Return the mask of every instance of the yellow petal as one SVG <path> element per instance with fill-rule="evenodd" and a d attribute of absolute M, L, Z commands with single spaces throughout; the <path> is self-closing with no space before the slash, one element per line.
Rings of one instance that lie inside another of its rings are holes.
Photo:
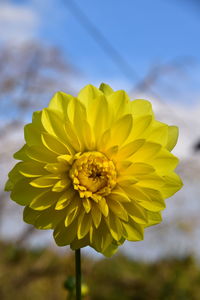
<path fill-rule="evenodd" d="M 109 210 L 108 205 L 105 199 L 105 198 L 102 197 L 98 203 L 99 208 L 102 214 L 106 217 L 108 216 Z"/>
<path fill-rule="evenodd" d="M 59 155 L 69 154 L 70 152 L 66 145 L 65 145 L 54 136 L 51 135 L 47 133 L 43 132 L 41 136 L 43 145 L 48 149 L 53 152 Z"/>
<path fill-rule="evenodd" d="M 41 120 L 43 125 L 45 129 L 49 134 L 54 136 L 59 137 L 60 140 L 65 141 L 67 138 L 66 133 L 64 127 L 64 120 L 62 116 L 59 112 L 54 111 L 48 108 L 46 108 L 42 110 L 42 115 Z"/>
<path fill-rule="evenodd" d="M 139 147 L 140 149 L 143 144 L 144 144 L 145 140 L 143 139 L 137 139 L 139 140 L 135 140 L 127 144 L 119 150 L 117 157 L 118 159 L 123 160 L 127 159 L 128 158 L 133 155 L 136 151 L 138 151 Z"/>
<path fill-rule="evenodd" d="M 22 179 L 15 183 L 11 193 L 11 199 L 17 202 L 18 204 L 23 205 L 29 205 L 29 203 L 42 191 L 38 189 L 36 189 L 29 184 L 30 180 L 25 178 L 26 179 Z"/>
<path fill-rule="evenodd" d="M 109 207 L 114 214 L 118 217 L 123 220 L 128 221 L 128 215 L 126 210 L 125 210 L 123 205 L 119 202 L 113 199 L 111 195 L 107 200 L 108 202 Z"/>
<path fill-rule="evenodd" d="M 85 210 L 86 213 L 89 213 L 92 207 L 91 202 L 88 198 L 83 198 L 82 200 L 83 206 Z"/>
<path fill-rule="evenodd" d="M 90 101 L 95 98 L 103 94 L 102 93 L 98 88 L 97 88 L 90 84 L 88 85 L 87 85 L 80 91 L 78 95 L 78 99 L 80 99 L 83 104 L 87 106 Z"/>
<path fill-rule="evenodd" d="M 61 210 L 71 203 L 73 200 L 75 195 L 75 191 L 72 189 L 68 189 L 68 190 L 64 192 L 60 198 L 58 200 L 56 204 L 56 205 L 55 209 L 57 210 Z"/>
<path fill-rule="evenodd" d="M 73 96 L 67 94 L 63 92 L 57 92 L 50 101 L 48 107 L 52 110 L 58 111 L 59 112 L 63 115 L 65 115 L 67 111 L 69 102 L 70 102 L 73 97 Z"/>
<path fill-rule="evenodd" d="M 150 115 L 146 115 L 148 116 L 142 116 L 135 119 L 133 119 L 133 129 L 130 135 L 129 140 L 138 139 L 142 139 L 147 136 L 146 135 L 145 133 L 148 131 L 152 123 L 152 116 Z"/>
<path fill-rule="evenodd" d="M 52 206 L 57 200 L 57 195 L 48 190 L 46 191 L 44 191 L 33 199 L 30 204 L 30 208 L 34 209 L 35 210 L 44 210 Z"/>
<path fill-rule="evenodd" d="M 88 111 L 87 118 L 90 125 L 95 135 L 96 139 L 96 141 L 94 142 L 98 143 L 104 131 L 109 127 L 110 123 L 110 115 L 108 109 L 108 104 L 106 99 L 104 95 L 103 94 L 93 99 L 89 103 L 88 107 Z"/>
<path fill-rule="evenodd" d="M 154 172 L 155 170 L 152 166 L 147 164 L 148 163 L 142 163 L 138 162 L 136 163 L 130 164 L 128 167 L 123 170 L 123 175 L 129 176 L 133 175 L 131 176 L 147 175 Z"/>
<path fill-rule="evenodd" d="M 76 238 L 77 230 L 77 222 L 76 220 L 73 222 L 67 227 L 64 226 L 64 222 L 60 222 L 56 227 L 53 234 L 54 236 L 55 241 L 58 246 L 64 246 L 68 245 Z"/>
<path fill-rule="evenodd" d="M 121 221 L 111 212 L 110 212 L 108 217 L 106 218 L 105 219 L 105 220 L 107 224 L 107 226 L 114 240 L 119 241 L 121 239 L 122 235 L 122 228 Z"/>
<path fill-rule="evenodd" d="M 134 116 L 151 115 L 153 115 L 152 108 L 152 106 L 150 102 L 146 100 L 141 99 L 137 99 L 131 102 L 131 109 Z"/>
<path fill-rule="evenodd" d="M 161 145 L 159 144 L 154 143 L 150 142 L 146 142 L 131 158 L 131 161 L 135 162 L 133 163 L 140 162 L 145 162 L 149 163 L 149 160 L 154 158 L 158 153 L 161 149 Z"/>
<path fill-rule="evenodd" d="M 32 124 L 27 124 L 24 128 L 24 136 L 26 141 L 29 146 L 38 145 L 42 144 L 41 143 L 41 134 L 39 130 L 40 129 L 36 127 Z"/>
<path fill-rule="evenodd" d="M 162 221 L 162 217 L 160 212 L 155 212 L 147 211 L 148 219 L 148 224 L 145 225 L 145 227 L 147 227 L 158 224 Z"/>
<path fill-rule="evenodd" d="M 174 170 L 178 164 L 179 161 L 177 157 L 176 157 L 171 153 L 167 150 L 166 149 L 162 149 L 154 158 L 150 160 L 150 164 L 152 164 L 152 165 L 158 172 L 163 173 L 169 172 Z"/>
<path fill-rule="evenodd" d="M 92 219 L 90 214 L 87 214 L 84 212 L 79 216 L 78 221 L 78 228 L 77 235 L 78 239 L 82 239 L 81 238 L 85 237 L 85 236 L 89 231 L 92 224 Z"/>
<path fill-rule="evenodd" d="M 44 164 L 39 163 L 31 161 L 32 162 L 22 162 L 19 166 L 19 171 L 23 176 L 28 177 L 37 177 L 48 174 L 47 173 L 47 172 L 44 168 Z"/>
<path fill-rule="evenodd" d="M 124 191 L 118 184 L 111 192 L 109 196 L 107 197 L 110 198 L 111 198 L 119 202 L 128 202 L 132 201 L 130 199 Z"/>
<path fill-rule="evenodd" d="M 70 225 L 75 219 L 76 218 L 78 217 L 80 209 L 80 204 L 77 198 L 75 198 L 70 204 L 67 208 L 65 212 L 66 213 L 65 224 L 66 227 Z"/>
<path fill-rule="evenodd" d="M 34 224 L 37 218 L 40 216 L 41 212 L 42 211 L 37 211 L 32 209 L 27 206 L 24 208 L 23 215 L 23 221 L 29 224 Z"/>
<path fill-rule="evenodd" d="M 170 151 L 174 148 L 177 142 L 179 132 L 178 127 L 174 126 L 168 126 L 168 138 L 166 148 Z"/>
<path fill-rule="evenodd" d="M 136 241 L 143 240 L 144 230 L 142 225 L 138 224 L 132 220 L 130 219 L 129 218 L 129 222 L 122 222 L 122 225 L 125 232 L 126 239 L 130 241 Z"/>
<path fill-rule="evenodd" d="M 126 114 L 129 112 L 130 106 L 129 108 L 130 102 L 130 101 L 129 97 L 126 92 L 122 90 L 117 90 L 119 91 L 114 92 L 108 96 L 107 97 L 110 109 L 110 112 L 111 110 L 113 114 L 113 118 L 118 118 L 124 114 Z"/>
<path fill-rule="evenodd" d="M 54 154 L 47 149 L 41 146 L 39 147 L 31 146 L 26 149 L 26 153 L 29 158 L 36 161 L 44 163 L 55 162 L 56 162 L 56 158 L 55 154 Z"/>
<path fill-rule="evenodd" d="M 61 192 L 66 189 L 69 188 L 70 184 L 71 186 L 71 180 L 67 179 L 69 178 L 66 178 L 62 179 L 56 182 L 53 187 L 52 190 L 54 192 Z"/>
<path fill-rule="evenodd" d="M 114 124 L 111 128 L 111 139 L 110 139 L 108 144 L 107 147 L 109 147 L 109 145 L 122 145 L 125 141 L 129 135 L 132 127 L 132 117 L 129 113 L 121 118 L 116 122 Z"/>
<path fill-rule="evenodd" d="M 107 84 L 103 83 L 102 82 L 99 88 L 99 90 L 100 90 L 107 96 L 108 96 L 114 92 L 112 88 Z"/>
<path fill-rule="evenodd" d="M 127 211 L 129 215 L 136 223 L 142 224 L 146 224 L 150 221 L 148 221 L 148 216 L 147 211 L 143 208 L 140 207 L 136 202 L 132 201 L 131 203 L 125 203 L 124 206 Z"/>
<path fill-rule="evenodd" d="M 162 146 L 166 146 L 166 145 L 168 138 L 168 130 L 169 130 L 167 125 L 163 123 L 156 121 L 154 121 L 152 128 L 152 130 L 148 137 L 148 141 L 150 141 L 158 143 L 162 145 Z"/>
<path fill-rule="evenodd" d="M 91 213 L 93 222 L 96 228 L 98 228 L 101 221 L 101 219 L 102 215 L 100 210 L 96 204 L 94 203 L 92 206 Z"/>
<path fill-rule="evenodd" d="M 161 190 L 161 194 L 162 194 L 164 198 L 166 198 L 170 197 L 179 190 L 180 190 L 183 185 L 181 178 L 175 173 L 173 172 L 169 172 L 169 173 L 163 176 L 163 178 L 165 181 L 165 183 Z"/>
<path fill-rule="evenodd" d="M 31 181 L 30 184 L 32 186 L 38 188 L 45 188 L 53 186 L 59 178 L 60 177 L 55 174 L 51 174 L 43 176 L 42 176 Z"/>
<path fill-rule="evenodd" d="M 154 187 L 155 189 L 159 189 L 164 186 L 165 181 L 164 180 L 163 178 L 155 173 L 151 173 L 153 174 L 141 175 L 137 176 L 138 181 L 137 186 L 146 187 Z"/>
<path fill-rule="evenodd" d="M 61 220 L 63 220 L 65 214 L 64 211 L 55 211 L 54 207 L 51 207 L 47 209 L 43 211 L 42 211 L 38 218 L 36 220 L 34 224 L 37 229 L 54 229 Z"/>
<path fill-rule="evenodd" d="M 29 147 L 25 144 L 24 146 L 13 155 L 14 158 L 18 160 L 21 160 L 26 161 L 31 159 L 28 157 L 26 152 L 28 148 Z"/>
<path fill-rule="evenodd" d="M 51 173 L 55 174 L 67 172 L 69 169 L 69 165 L 66 164 L 68 163 L 48 163 L 50 164 L 46 164 L 44 167 L 44 169 Z"/>

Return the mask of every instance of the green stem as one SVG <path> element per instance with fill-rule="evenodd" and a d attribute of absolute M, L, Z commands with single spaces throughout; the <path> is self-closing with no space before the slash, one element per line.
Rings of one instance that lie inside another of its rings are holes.
<path fill-rule="evenodd" d="M 81 300 L 81 251 L 82 250 L 79 249 L 75 250 L 75 257 L 76 273 L 76 300 Z"/>

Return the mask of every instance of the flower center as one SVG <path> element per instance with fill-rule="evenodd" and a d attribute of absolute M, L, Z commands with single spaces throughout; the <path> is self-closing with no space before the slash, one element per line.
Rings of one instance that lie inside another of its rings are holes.
<path fill-rule="evenodd" d="M 91 198 L 97 202 L 102 196 L 108 195 L 116 184 L 116 170 L 114 165 L 112 161 L 107 158 L 106 156 L 99 152 L 86 152 L 78 156 L 78 157 L 74 162 L 70 171 L 70 176 L 73 182 L 74 189 L 78 190 L 81 198 Z"/>

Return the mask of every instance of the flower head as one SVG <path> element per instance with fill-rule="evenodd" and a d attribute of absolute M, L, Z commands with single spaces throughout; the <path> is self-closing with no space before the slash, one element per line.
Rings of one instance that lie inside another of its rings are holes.
<path fill-rule="evenodd" d="M 55 241 L 59 246 L 70 245 L 72 249 L 77 249 L 88 245 L 107 256 L 112 255 L 125 240 L 138 241 L 143 239 L 144 228 L 161 222 L 161 212 L 165 207 L 164 199 L 169 197 L 182 187 L 182 183 L 178 175 L 174 172 L 179 160 L 170 152 L 176 144 L 178 133 L 177 127 L 167 125 L 156 120 L 152 111 L 150 102 L 143 100 L 130 101 L 128 95 L 123 91 L 113 91 L 108 85 L 102 84 L 99 89 L 91 85 L 86 86 L 79 94 L 77 98 L 62 92 L 57 92 L 50 102 L 48 107 L 33 114 L 32 123 L 26 125 L 24 131 L 26 143 L 14 156 L 19 161 L 9 174 L 9 179 L 6 185 L 6 189 L 11 191 L 11 198 L 19 204 L 25 206 L 24 213 L 24 221 L 31 224 L 40 229 L 53 229 Z"/>

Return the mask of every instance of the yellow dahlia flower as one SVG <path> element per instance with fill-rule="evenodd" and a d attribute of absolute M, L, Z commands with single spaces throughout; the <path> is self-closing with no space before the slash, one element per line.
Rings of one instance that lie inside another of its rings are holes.
<path fill-rule="evenodd" d="M 164 199 L 169 197 L 182 187 L 182 181 L 174 172 L 179 160 L 170 152 L 176 144 L 178 133 L 177 127 L 167 125 L 155 120 L 150 102 L 143 100 L 137 100 L 131 101 L 126 93 L 121 90 L 114 92 L 108 85 L 102 84 L 99 89 L 90 84 L 81 90 L 77 98 L 58 91 L 50 102 L 48 107 L 33 114 L 32 123 L 25 126 L 24 132 L 26 144 L 13 156 L 22 162 L 17 163 L 9 174 L 9 179 L 6 185 L 6 190 L 11 190 L 11 198 L 19 204 L 25 206 L 24 213 L 24 221 L 33 225 L 39 229 L 53 229 L 55 242 L 60 246 L 70 245 L 72 249 L 77 249 L 88 245 L 107 256 L 112 255 L 125 240 L 138 241 L 143 239 L 144 228 L 161 222 L 161 212 L 165 207 Z"/>

